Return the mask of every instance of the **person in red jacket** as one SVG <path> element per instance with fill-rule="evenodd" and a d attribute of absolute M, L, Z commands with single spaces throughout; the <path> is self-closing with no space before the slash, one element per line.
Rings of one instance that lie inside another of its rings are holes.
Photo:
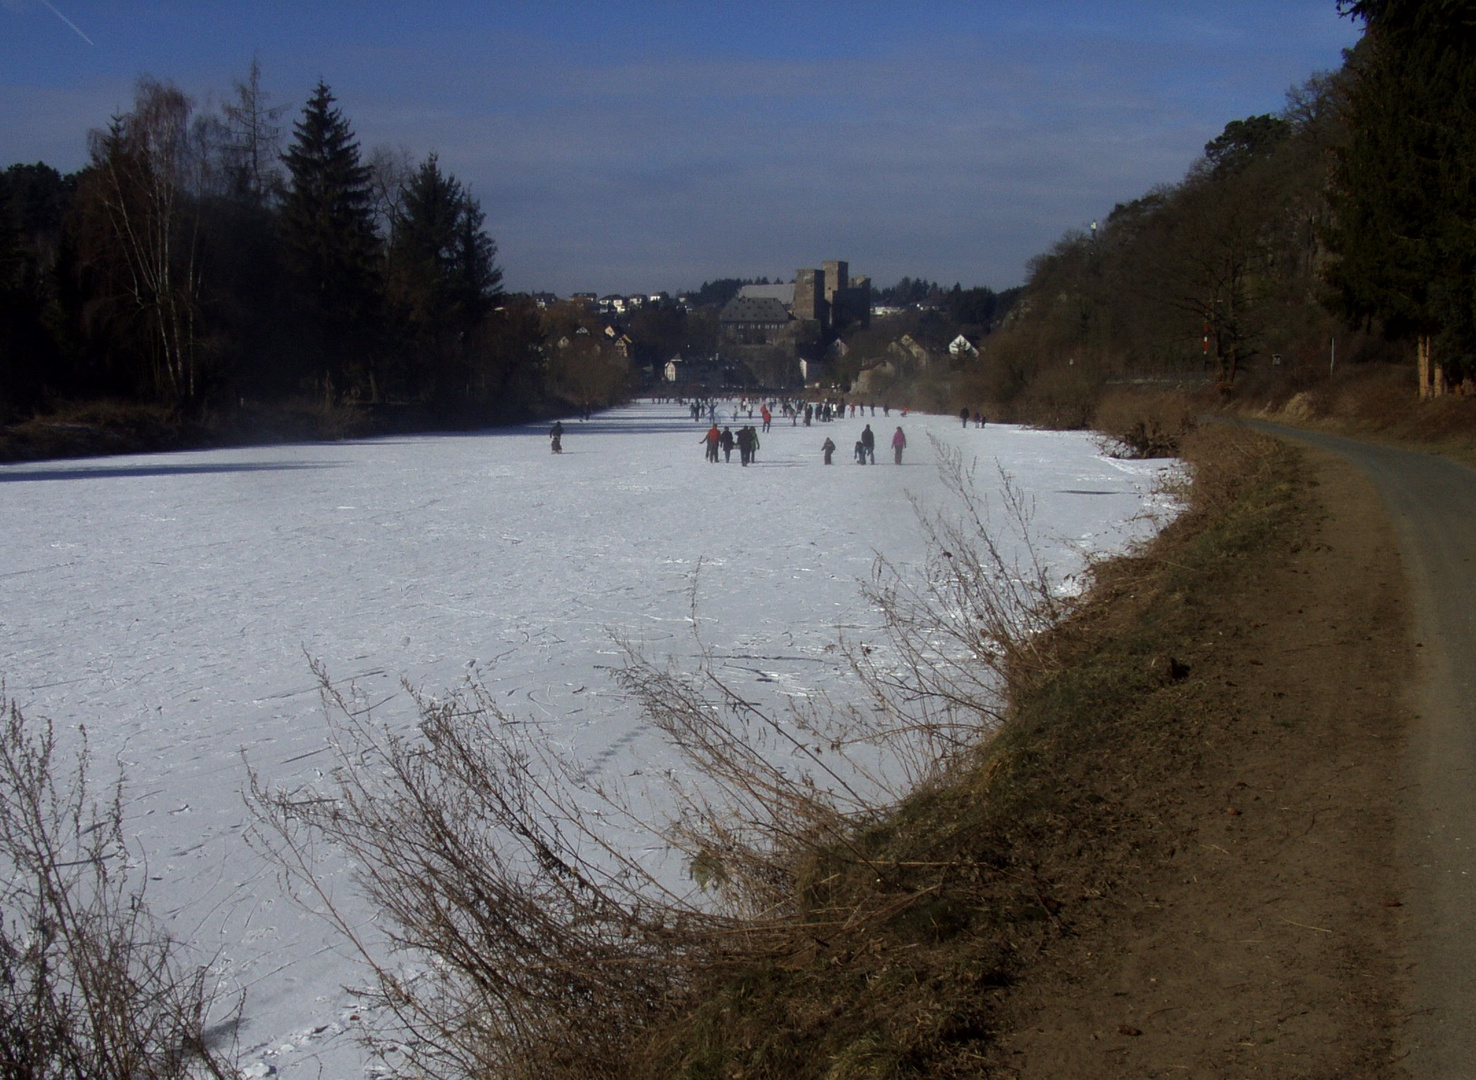
<path fill-rule="evenodd" d="M 714 463 L 718 462 L 718 453 L 721 434 L 715 422 L 710 428 L 702 440 L 706 447 L 705 455 L 707 460 Z"/>

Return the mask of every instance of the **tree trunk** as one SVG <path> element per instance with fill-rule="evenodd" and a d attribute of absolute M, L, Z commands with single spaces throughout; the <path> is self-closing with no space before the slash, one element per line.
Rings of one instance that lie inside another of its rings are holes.
<path fill-rule="evenodd" d="M 1430 333 L 1421 333 L 1414 343 L 1415 362 L 1420 370 L 1420 398 L 1439 397 L 1445 394 L 1445 367 L 1437 363 L 1430 354 Z"/>

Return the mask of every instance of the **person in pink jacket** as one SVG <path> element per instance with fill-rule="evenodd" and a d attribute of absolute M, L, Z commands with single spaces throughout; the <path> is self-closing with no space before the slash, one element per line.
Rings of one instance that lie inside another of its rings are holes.
<path fill-rule="evenodd" d="M 902 464 L 903 451 L 906 446 L 906 438 L 901 427 L 902 426 L 898 426 L 892 438 L 891 443 L 894 453 L 894 462 L 898 465 Z"/>

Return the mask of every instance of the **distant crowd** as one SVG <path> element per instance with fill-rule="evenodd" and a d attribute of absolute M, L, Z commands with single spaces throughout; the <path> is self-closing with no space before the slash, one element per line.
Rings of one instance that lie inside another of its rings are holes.
<path fill-rule="evenodd" d="M 730 462 L 733 450 L 738 449 L 741 465 L 746 466 L 756 461 L 760 443 L 760 427 L 749 421 L 758 420 L 763 433 L 768 433 L 776 415 L 789 419 L 792 426 L 828 423 L 847 418 L 876 416 L 876 404 L 826 398 L 816 401 L 791 398 L 744 398 L 656 398 L 655 401 L 673 401 L 687 407 L 693 421 L 710 425 L 699 442 L 709 463 Z M 853 447 L 853 460 L 858 464 L 875 464 L 876 436 L 868 422 Z M 907 442 L 902 426 L 898 424 L 890 440 L 895 465 L 901 465 Z M 971 422 L 980 429 L 986 424 L 982 413 L 964 408 L 959 415 L 965 429 Z M 549 432 L 553 453 L 561 453 L 563 426 L 557 421 Z M 823 463 L 830 466 L 837 446 L 833 439 L 827 436 L 821 446 Z M 890 404 L 882 403 L 882 416 L 890 417 Z M 901 407 L 898 414 L 905 419 L 909 409 Z"/>
<path fill-rule="evenodd" d="M 776 411 L 795 426 L 845 419 L 848 411 L 851 418 L 862 415 L 876 416 L 877 404 L 826 398 L 818 401 L 801 400 L 789 398 L 751 399 L 747 397 L 720 399 L 709 396 L 690 399 L 678 398 L 677 403 L 686 404 L 694 421 L 718 423 L 723 412 L 729 413 L 732 422 L 755 419 L 755 409 L 763 419 L 763 431 L 768 431 Z M 884 417 L 890 415 L 890 406 L 885 403 L 881 406 Z M 899 414 L 905 417 L 909 409 L 902 407 Z"/>

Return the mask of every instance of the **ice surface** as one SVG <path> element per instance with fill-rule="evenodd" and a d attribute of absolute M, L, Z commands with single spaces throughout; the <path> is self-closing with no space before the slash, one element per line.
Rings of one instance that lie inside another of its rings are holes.
<path fill-rule="evenodd" d="M 923 544 L 908 493 L 930 507 L 944 499 L 928 432 L 980 462 L 983 483 L 997 483 L 996 462 L 1031 496 L 1049 560 L 1068 575 L 1086 552 L 1113 548 L 1146 531 L 1157 465 L 1104 458 L 1090 437 L 993 425 L 981 431 L 941 416 L 869 416 L 808 428 L 777 419 L 751 468 L 703 461 L 702 432 L 680 405 L 643 403 L 566 425 L 563 455 L 550 454 L 544 425 L 493 432 L 0 466 L 0 676 L 25 711 L 70 730 L 85 723 L 101 779 L 115 758 L 127 773 L 128 833 L 146 861 L 149 903 L 177 935 L 213 959 L 224 989 L 247 993 L 239 1046 L 253 1075 L 351 1077 L 368 1068 L 352 1036 L 355 998 L 343 988 L 365 980 L 322 922 L 285 898 L 274 870 L 243 843 L 245 756 L 270 784 L 310 781 L 327 759 L 324 721 L 307 656 L 321 658 L 336 681 L 355 681 L 392 725 L 412 722 L 399 679 L 433 692 L 454 687 L 474 668 L 512 713 L 540 720 L 597 775 L 678 764 L 616 692 L 605 668 L 617 659 L 613 633 L 690 664 L 689 604 L 694 572 L 708 639 L 735 677 L 793 692 L 844 693 L 846 680 L 833 647 L 839 630 L 862 637 L 877 624 L 857 588 L 878 552 L 904 567 L 920 561 Z M 879 465 L 861 468 L 849 459 L 864 422 L 876 431 Z M 900 423 L 910 444 L 900 469 L 885 448 Z M 840 446 L 834 466 L 822 466 L 820 444 L 828 435 Z M 324 883 L 347 898 L 342 868 L 328 869 Z"/>

